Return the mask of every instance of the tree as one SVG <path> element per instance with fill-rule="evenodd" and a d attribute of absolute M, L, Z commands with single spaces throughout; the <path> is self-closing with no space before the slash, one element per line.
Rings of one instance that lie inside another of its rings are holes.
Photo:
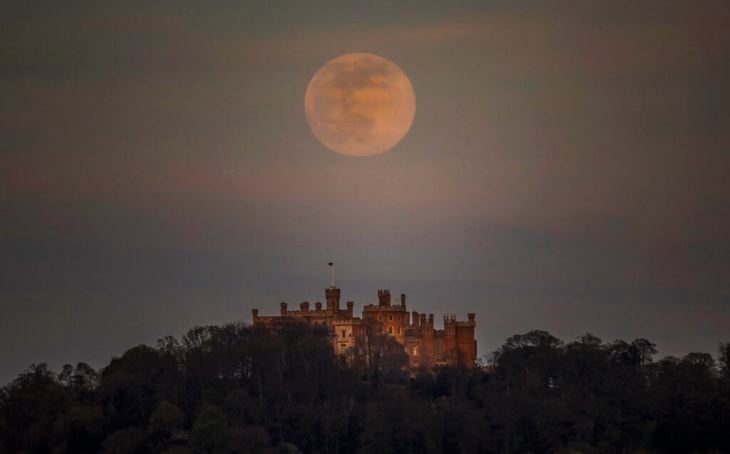
<path fill-rule="evenodd" d="M 719 350 L 719 356 L 718 361 L 720 368 L 720 372 L 725 379 L 730 379 L 730 342 L 725 343 L 720 343 Z"/>
<path fill-rule="evenodd" d="M 9 451 L 14 452 L 25 449 L 36 452 L 50 451 L 55 444 L 54 431 L 56 420 L 63 412 L 68 399 L 63 386 L 57 380 L 57 375 L 50 371 L 46 364 L 34 364 L 16 378 L 11 384 L 6 387 L 0 395 L 0 421 L 4 421 L 4 428 L 1 441 Z"/>
<path fill-rule="evenodd" d="M 631 348 L 632 352 L 636 359 L 639 365 L 644 366 L 652 362 L 653 361 L 653 357 L 657 352 L 655 344 L 646 339 L 642 338 L 638 338 L 631 342 Z"/>
<path fill-rule="evenodd" d="M 123 428 L 129 426 L 145 427 L 150 414 L 161 400 L 174 400 L 176 396 L 176 378 L 178 374 L 174 365 L 164 361 L 157 350 L 147 346 L 139 346 L 126 351 L 121 358 L 114 358 L 108 366 L 103 370 L 100 389 L 101 393 L 101 400 L 105 408 L 107 415 L 111 418 L 112 426 L 116 428 Z"/>
<path fill-rule="evenodd" d="M 506 351 L 527 348 L 533 348 L 541 350 L 556 350 L 563 346 L 563 342 L 546 331 L 540 330 L 532 330 L 524 334 L 519 335 L 514 335 L 507 339 L 501 350 Z"/>
<path fill-rule="evenodd" d="M 147 443 L 147 434 L 142 429 L 135 427 L 131 427 L 114 432 L 105 439 L 102 446 L 104 454 L 144 454 L 150 452 Z"/>
<path fill-rule="evenodd" d="M 167 401 L 162 401 L 155 409 L 150 416 L 149 420 L 148 431 L 153 442 L 162 448 L 166 447 L 167 442 L 171 437 L 175 431 L 182 429 L 184 422 L 184 415 L 180 409 L 175 405 Z"/>
<path fill-rule="evenodd" d="M 225 415 L 219 408 L 209 405 L 205 405 L 196 418 L 191 431 L 191 441 L 193 445 L 202 452 L 207 453 L 213 453 L 222 452 L 229 442 L 228 424 Z"/>

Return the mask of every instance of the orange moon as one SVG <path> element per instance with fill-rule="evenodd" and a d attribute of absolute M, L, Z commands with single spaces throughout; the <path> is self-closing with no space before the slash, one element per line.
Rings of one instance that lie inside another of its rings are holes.
<path fill-rule="evenodd" d="M 348 53 L 331 60 L 318 70 L 309 83 L 305 96 L 305 114 L 313 134 L 328 148 L 343 155 L 360 157 L 376 155 L 387 151 L 401 141 L 411 127 L 415 113 L 416 104 L 415 95 L 409 79 L 399 67 L 385 58 L 369 53 Z"/>

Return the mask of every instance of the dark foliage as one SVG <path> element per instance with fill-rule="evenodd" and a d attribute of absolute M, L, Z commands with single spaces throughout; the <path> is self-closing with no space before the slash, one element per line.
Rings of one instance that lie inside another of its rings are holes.
<path fill-rule="evenodd" d="M 492 355 L 489 367 L 471 370 L 445 368 L 408 374 L 403 368 L 407 358 L 388 339 L 375 339 L 371 347 L 371 367 L 348 368 L 333 358 L 327 332 L 298 326 L 277 333 L 240 324 L 195 328 L 179 341 L 169 337 L 160 340 L 157 347 L 134 346 L 98 373 L 86 364 L 67 365 L 56 375 L 44 365 L 34 365 L 0 391 L 0 452 L 57 453 L 143 453 L 147 452 L 256 453 L 307 453 L 574 452 L 730 452 L 730 344 L 721 345 L 717 361 L 707 353 L 692 353 L 680 359 L 668 357 L 654 363 L 655 346 L 646 339 L 605 343 L 589 333 L 568 344 L 541 330 L 511 337 Z"/>

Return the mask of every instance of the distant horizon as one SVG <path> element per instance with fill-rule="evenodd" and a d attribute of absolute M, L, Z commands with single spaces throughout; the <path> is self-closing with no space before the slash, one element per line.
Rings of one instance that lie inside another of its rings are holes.
<path fill-rule="evenodd" d="M 115 352 L 110 352 L 105 357 L 99 357 L 94 360 L 89 360 L 82 358 L 54 362 L 54 358 L 31 362 L 16 371 L 8 371 L 5 377 L 0 376 L 0 387 L 12 382 L 15 378 L 33 364 L 48 364 L 51 370 L 60 371 L 64 364 L 75 364 L 82 362 L 100 370 L 114 358 L 118 358 L 127 350 L 140 345 L 156 346 L 158 340 L 171 336 L 179 340 L 191 329 L 197 326 L 221 326 L 231 323 L 241 323 L 252 326 L 252 316 L 250 310 L 240 319 L 222 320 L 193 324 L 176 334 L 170 333 L 162 333 L 153 336 L 148 340 L 124 346 Z M 693 352 L 707 353 L 717 358 L 719 345 L 729 340 L 725 339 L 718 339 L 714 350 L 705 351 L 688 349 L 680 350 L 675 353 L 665 353 L 661 345 L 653 339 L 646 336 L 638 335 L 631 337 L 623 337 L 607 338 L 592 330 L 586 330 L 567 337 L 540 326 L 527 327 L 521 331 L 508 334 L 500 340 L 495 341 L 485 352 L 480 335 L 482 322 L 479 311 L 473 311 L 476 315 L 477 327 L 476 335 L 477 345 L 477 360 L 486 360 L 490 355 L 498 350 L 509 337 L 520 334 L 524 334 L 534 330 L 542 330 L 548 332 L 567 344 L 576 340 L 584 334 L 591 334 L 601 339 L 604 344 L 609 344 L 614 341 L 624 341 L 629 342 L 638 338 L 645 338 L 654 343 L 657 349 L 657 354 L 653 356 L 655 361 L 668 357 L 680 358 Z M 312 299 L 308 299 L 273 302 L 269 307 L 263 303 L 258 306 L 260 316 L 279 315 L 280 302 L 288 302 L 290 310 L 299 310 L 300 302 L 310 302 L 310 310 L 314 311 L 312 304 L 325 298 L 319 297 Z M 434 313 L 434 328 L 443 330 L 443 316 L 454 312 L 447 312 L 439 313 L 418 311 L 420 315 Z M 372 301 L 359 303 L 353 299 L 355 311 L 359 306 L 363 308 L 369 304 L 377 304 L 377 294 Z M 413 302 L 408 296 L 407 305 L 407 313 L 411 315 Z M 467 312 L 455 314 L 457 319 L 466 318 Z M 392 295 L 399 296 L 401 292 L 393 292 L 390 288 L 380 287 L 384 290 L 391 290 Z M 343 302 L 351 300 L 344 297 L 347 293 L 343 293 Z M 337 282 L 335 287 L 343 289 Z M 256 303 L 249 308 L 257 308 Z M 329 287 L 325 286 L 322 291 Z"/>

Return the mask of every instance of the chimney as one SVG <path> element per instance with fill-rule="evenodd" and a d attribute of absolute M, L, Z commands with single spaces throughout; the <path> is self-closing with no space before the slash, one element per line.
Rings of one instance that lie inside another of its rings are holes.
<path fill-rule="evenodd" d="M 351 318 L 353 314 L 354 303 L 353 301 L 349 301 L 346 303 L 347 307 L 347 311 L 349 312 Z"/>
<path fill-rule="evenodd" d="M 431 329 L 434 325 L 434 314 L 432 313 L 428 315 L 428 323 Z"/>
<path fill-rule="evenodd" d="M 424 327 L 426 326 L 426 314 L 424 313 L 425 314 L 420 314 L 419 326 Z"/>
<path fill-rule="evenodd" d="M 258 309 L 252 309 L 252 318 L 254 323 L 255 323 L 258 317 Z"/>
<path fill-rule="evenodd" d="M 305 301 L 305 302 L 300 303 L 300 308 L 302 312 L 308 312 L 309 310 L 309 302 Z"/>
<path fill-rule="evenodd" d="M 400 296 L 400 300 L 401 306 L 406 307 L 406 294 L 404 293 L 403 292 Z"/>
<path fill-rule="evenodd" d="M 469 322 L 474 323 L 475 321 L 475 313 L 468 313 L 468 320 Z"/>
<path fill-rule="evenodd" d="M 378 290 L 378 296 L 379 306 L 390 306 L 391 304 L 391 298 L 390 291 L 386 289 L 382 290 Z"/>
<path fill-rule="evenodd" d="M 322 303 L 318 301 L 319 302 L 315 302 L 315 310 L 317 311 L 321 311 L 322 307 Z"/>
<path fill-rule="evenodd" d="M 287 303 L 285 302 L 281 302 L 280 305 L 280 312 L 281 316 L 283 316 L 287 315 Z"/>
<path fill-rule="evenodd" d="M 417 311 L 413 311 L 412 314 L 412 319 L 411 323 L 414 327 L 418 327 L 419 325 L 419 314 Z"/>

